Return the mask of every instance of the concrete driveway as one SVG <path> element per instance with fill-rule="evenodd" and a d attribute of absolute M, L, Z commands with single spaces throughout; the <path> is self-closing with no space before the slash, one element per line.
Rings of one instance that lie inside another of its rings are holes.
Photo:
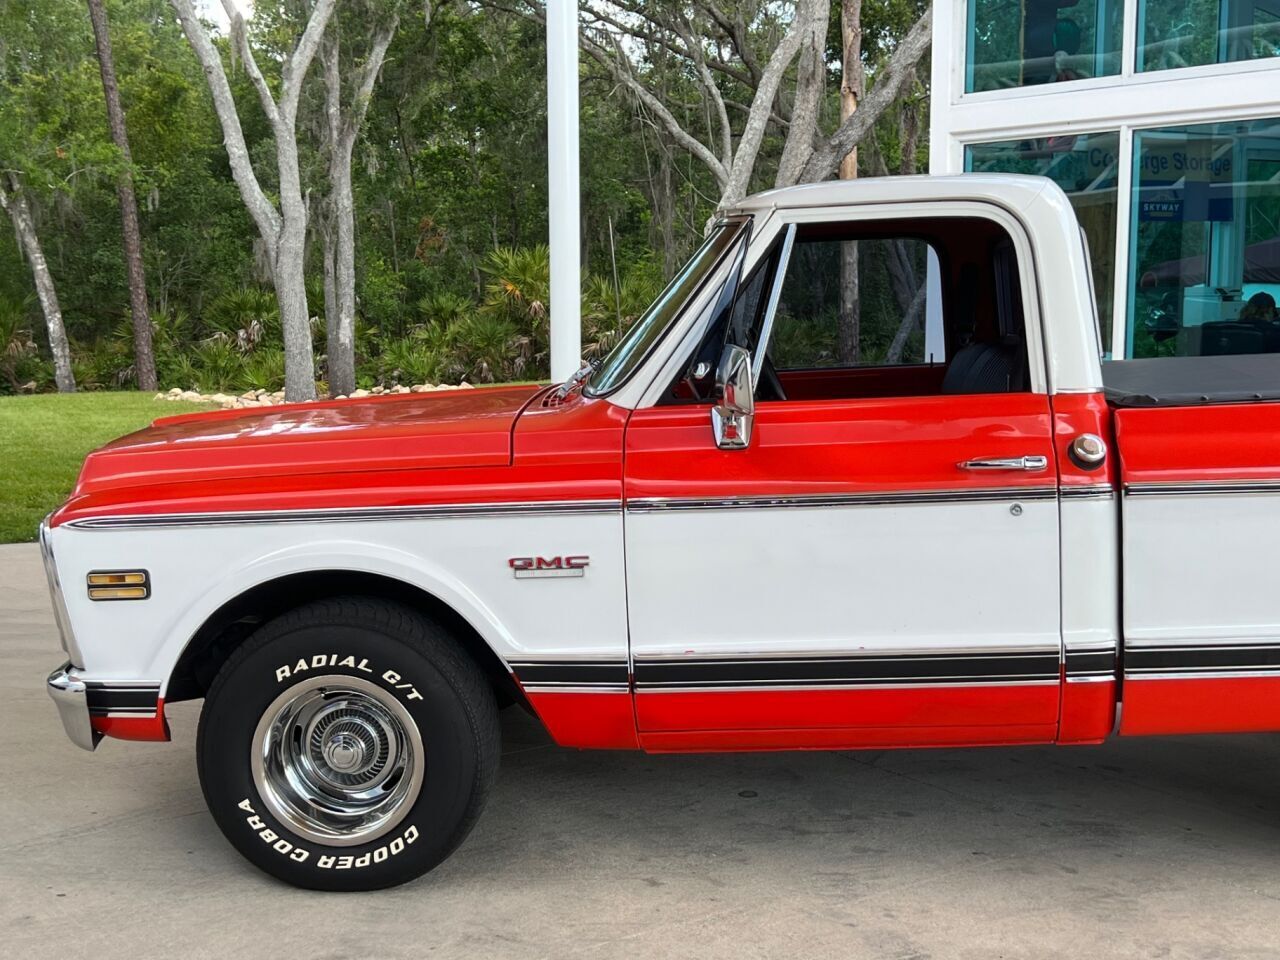
<path fill-rule="evenodd" d="M 155 745 L 107 741 L 93 756 L 69 745 L 42 687 L 59 654 L 36 547 L 0 546 L 0 956 L 16 958 L 263 957 L 724 957 L 1055 958 L 1272 958 L 1280 956 L 1280 736 L 1129 741 L 1101 747 L 672 757 L 562 751 L 517 709 L 504 714 L 505 752 L 499 783 L 475 832 L 449 862 L 415 885 L 367 895 L 324 895 L 288 889 L 254 870 L 225 843 L 204 809 L 192 758 L 199 704 L 178 704 L 170 713 L 175 742 Z"/>

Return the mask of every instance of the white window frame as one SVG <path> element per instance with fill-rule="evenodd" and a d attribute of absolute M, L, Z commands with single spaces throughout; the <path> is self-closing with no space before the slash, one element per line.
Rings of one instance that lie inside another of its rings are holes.
<path fill-rule="evenodd" d="M 1280 57 L 1137 73 L 1138 0 L 1124 0 L 1121 73 L 1111 76 L 1001 90 L 965 93 L 969 0 L 936 0 L 933 41 L 930 171 L 936 174 L 960 173 L 965 169 L 965 147 L 984 143 L 1059 135 L 1117 132 L 1119 136 L 1113 322 L 1110 349 L 1112 357 L 1127 357 L 1129 318 L 1129 272 L 1132 237 L 1134 134 L 1138 130 L 1181 127 L 1236 120 L 1244 121 L 1280 118 Z"/>

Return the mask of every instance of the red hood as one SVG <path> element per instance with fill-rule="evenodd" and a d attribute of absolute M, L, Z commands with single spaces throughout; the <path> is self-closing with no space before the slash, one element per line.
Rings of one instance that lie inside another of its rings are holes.
<path fill-rule="evenodd" d="M 159 419 L 147 428 L 111 442 L 88 456 L 72 496 L 77 497 L 133 486 L 278 476 L 460 467 L 506 466 L 511 462 L 511 437 L 515 420 L 540 387 L 524 386 L 445 391 L 184 415 Z"/>

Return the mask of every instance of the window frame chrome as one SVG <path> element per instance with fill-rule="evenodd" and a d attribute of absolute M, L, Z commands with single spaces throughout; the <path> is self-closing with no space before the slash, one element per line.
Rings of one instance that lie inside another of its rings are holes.
<path fill-rule="evenodd" d="M 793 221 L 786 224 L 779 258 L 773 278 L 759 337 L 756 346 L 756 354 L 752 359 L 753 383 L 759 384 L 776 314 L 798 227 L 797 223 Z"/>

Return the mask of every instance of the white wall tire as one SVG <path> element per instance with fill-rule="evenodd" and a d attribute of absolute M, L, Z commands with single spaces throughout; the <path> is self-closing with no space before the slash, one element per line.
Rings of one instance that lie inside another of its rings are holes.
<path fill-rule="evenodd" d="M 293 885 L 324 890 L 371 890 L 415 879 L 442 861 L 461 843 L 477 818 L 496 772 L 499 747 L 497 713 L 492 692 L 480 670 L 442 629 L 409 608 L 381 600 L 345 598 L 308 604 L 264 625 L 229 658 L 210 687 L 201 717 L 197 748 L 200 782 L 213 817 L 232 844 L 256 866 Z"/>

